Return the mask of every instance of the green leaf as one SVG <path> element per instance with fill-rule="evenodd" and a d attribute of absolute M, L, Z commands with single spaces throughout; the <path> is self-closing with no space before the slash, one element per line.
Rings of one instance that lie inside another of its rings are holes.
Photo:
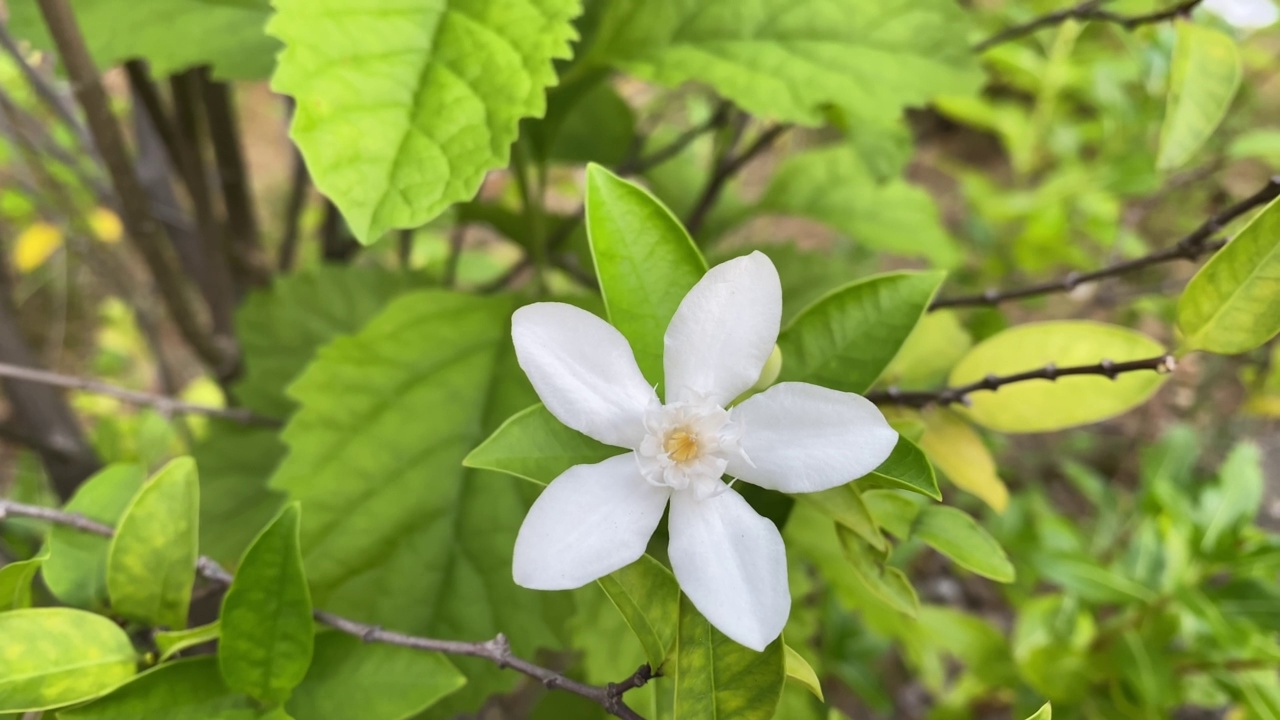
<path fill-rule="evenodd" d="M 922 105 L 937 94 L 975 92 L 983 80 L 967 41 L 968 15 L 946 0 L 881 3 L 842 3 L 829 0 L 753 0 L 745 3 L 732 0 L 618 0 L 609 4 L 593 54 L 647 80 L 670 86 L 692 81 L 706 84 L 754 115 L 817 126 L 823 121 L 822 107 L 833 104 L 879 119 L 897 118 L 905 106 Z"/>
<path fill-rule="evenodd" d="M 636 562 L 597 581 L 641 642 L 651 668 L 657 669 L 661 667 L 676 636 L 680 609 L 680 591 L 672 572 L 649 555 L 644 555 Z"/>
<path fill-rule="evenodd" d="M 958 247 L 942 223 L 936 205 L 927 191 L 900 178 L 879 181 L 851 145 L 840 144 L 790 155 L 782 161 L 760 201 L 757 211 L 812 218 L 838 231 L 860 246 L 900 255 L 925 258 L 937 266 L 951 267 L 962 259 Z"/>
<path fill-rule="evenodd" d="M 504 472 L 543 485 L 547 484 L 573 465 L 595 463 L 622 453 L 618 448 L 605 445 L 563 425 L 540 403 L 514 414 L 463 459 L 463 463 L 466 467 Z"/>
<path fill-rule="evenodd" d="M 62 603 L 87 609 L 101 609 L 107 606 L 107 591 L 106 580 L 109 539 L 70 528 L 56 525 L 50 529 L 47 544 L 48 556 L 42 570 L 42 576 L 47 587 Z M 78 488 L 63 510 L 109 525 L 115 525 L 147 477 L 144 469 L 136 465 L 110 465 L 94 475 Z"/>
<path fill-rule="evenodd" d="M 972 346 L 972 339 L 968 331 L 961 323 L 956 312 L 948 310 L 938 310 L 924 315 L 880 379 L 882 383 L 896 385 L 903 388 L 927 388 L 944 383 L 950 371 Z"/>
<path fill-rule="evenodd" d="M 788 680 L 793 680 L 808 690 L 820 701 L 824 701 L 824 696 L 819 678 L 814 670 L 806 660 L 790 646 L 784 643 L 785 669 Z"/>
<path fill-rule="evenodd" d="M 1280 332 L 1280 199 L 1272 202 L 1200 269 L 1188 284 L 1178 303 L 1177 320 L 1187 348 L 1225 354 L 1241 353 L 1260 346 Z"/>
<path fill-rule="evenodd" d="M 193 449 L 193 456 L 200 471 L 200 548 L 203 553 L 232 568 L 262 528 L 279 512 L 285 496 L 266 487 L 266 481 L 284 455 L 286 450 L 275 429 L 262 427 L 248 427 L 221 421 L 212 421 L 206 434 Z"/>
<path fill-rule="evenodd" d="M 219 654 L 221 672 L 229 687 L 268 703 L 282 703 L 306 674 L 312 657 L 314 630 L 311 599 L 303 569 L 299 544 L 300 512 L 297 503 L 292 503 L 265 529 L 248 549 L 223 600 L 220 617 L 221 627 Z"/>
<path fill-rule="evenodd" d="M 857 481 L 861 489 L 883 488 L 907 490 L 940 501 L 942 498 L 933 468 L 925 454 L 919 447 L 901 434 L 891 454 L 876 470 Z"/>
<path fill-rule="evenodd" d="M 1009 493 L 1006 485 L 997 473 L 995 461 L 982 439 L 967 422 L 950 410 L 941 409 L 924 414 L 925 432 L 920 441 L 920 447 L 927 455 L 946 475 L 954 485 L 976 496 L 997 512 L 1003 512 L 1008 505 Z"/>
<path fill-rule="evenodd" d="M 1036 559 L 1036 567 L 1046 579 L 1087 600 L 1098 603 L 1127 603 L 1135 601 L 1146 603 L 1154 602 L 1158 596 L 1155 591 L 1108 568 L 1100 566 L 1094 558 L 1077 554 L 1063 553 L 1059 554 L 1046 554 Z"/>
<path fill-rule="evenodd" d="M 32 599 L 32 583 L 37 572 L 45 560 L 44 556 L 27 560 L 8 563 L 0 568 L 0 611 L 25 608 L 30 607 Z"/>
<path fill-rule="evenodd" d="M 862 585 L 871 595 L 890 608 L 911 617 L 915 617 L 919 610 L 919 601 L 914 589 L 904 574 L 898 568 L 882 565 L 883 553 L 879 553 L 862 539 L 844 528 L 837 527 L 837 533 L 850 567 Z"/>
<path fill-rule="evenodd" d="M 919 273 L 903 272 L 876 276 L 855 282 L 833 291 L 806 308 L 781 332 L 778 342 L 783 354 L 782 380 L 807 382 L 848 392 L 863 393 L 870 387 L 890 363 L 923 314 L 944 277 L 941 273 Z"/>
<path fill-rule="evenodd" d="M 113 611 L 119 615 L 155 626 L 175 629 L 185 627 L 195 577 L 197 556 L 199 488 L 195 464 L 190 458 L 182 457 L 169 462 L 143 486 L 124 513 L 111 543 L 107 563 L 107 585 Z"/>
<path fill-rule="evenodd" d="M 220 621 L 216 620 L 210 623 L 187 629 L 172 631 L 158 631 L 153 634 L 153 640 L 160 655 L 160 662 L 164 662 L 181 651 L 218 639 L 221 633 Z"/>
<path fill-rule="evenodd" d="M 399 297 L 357 334 L 330 342 L 289 390 L 301 405 L 282 434 L 290 450 L 269 483 L 300 502 L 307 518 L 302 530 L 302 554 L 316 607 L 407 632 L 448 637 L 488 637 L 520 627 L 511 637 L 515 652 L 522 654 L 554 641 L 545 611 L 558 601 L 556 596 L 516 588 L 510 570 L 515 536 L 528 506 L 526 485 L 500 475 L 464 469 L 460 463 L 467 452 L 503 420 L 537 400 L 517 367 L 508 337 L 513 300 L 501 296 L 479 297 L 441 291 L 419 291 Z M 473 711 L 488 694 L 506 690 L 519 679 L 479 659 L 457 660 L 470 681 L 467 689 L 445 703 L 455 713 Z"/>
<path fill-rule="evenodd" d="M 680 600 L 679 630 L 674 650 L 675 716 L 681 720 L 714 720 L 720 718 L 733 718 L 737 720 L 768 720 L 772 718 L 780 700 L 786 677 L 783 641 L 779 637 L 760 652 L 748 649 L 727 638 L 703 618 L 686 598 Z"/>
<path fill-rule="evenodd" d="M 869 490 L 863 493 L 863 499 L 871 515 L 882 528 L 899 539 L 905 540 L 911 537 L 911 529 L 922 507 L 918 499 L 893 490 Z"/>
<path fill-rule="evenodd" d="M 1220 468 L 1218 484 L 1208 489 L 1202 497 L 1202 505 L 1208 518 L 1201 544 L 1201 552 L 1211 552 L 1228 532 L 1250 522 L 1257 515 L 1264 495 L 1265 483 L 1260 449 L 1255 442 L 1243 441 L 1234 446 Z"/>
<path fill-rule="evenodd" d="M 1153 371 L 1124 373 L 1113 380 L 1101 375 L 1060 377 L 1056 381 L 1036 380 L 1014 383 L 993 392 L 978 391 L 970 395 L 971 405 L 962 412 L 979 424 L 1002 432 L 1017 433 L 1045 432 L 1093 423 L 1119 415 L 1145 402 L 1163 383 L 1167 375 Z M 1047 321 L 1017 326 L 996 334 L 973 348 L 952 371 L 949 384 L 956 386 L 978 381 L 989 375 L 1008 375 L 1037 369 L 1052 364 L 1059 368 L 1096 364 L 1104 360 L 1119 362 L 1156 357 L 1166 352 L 1160 343 L 1143 334 L 1123 327 L 1090 321 Z"/>
<path fill-rule="evenodd" d="M 1226 115 L 1241 81 L 1242 66 L 1239 48 L 1232 37 L 1209 27 L 1184 20 L 1176 22 L 1177 34 L 1170 69 L 1170 84 L 1164 121 L 1161 127 L 1157 169 L 1164 171 L 1175 169 L 1185 163 L 1210 137 Z"/>
<path fill-rule="evenodd" d="M 415 717 L 464 685 L 467 679 L 445 658 L 438 654 L 388 644 L 364 643 L 358 638 L 335 632 L 317 635 L 313 661 L 305 679 L 294 691 L 286 706 L 292 716 L 301 720 L 346 720 L 350 718 L 365 720 L 404 720 Z"/>
<path fill-rule="evenodd" d="M 293 96 L 297 104 L 291 132 L 319 189 L 336 203 L 356 238 L 368 245 L 390 228 L 421 226 L 454 202 L 470 199 L 488 171 L 506 165 L 521 117 L 543 115 L 546 87 L 556 82 L 551 60 L 566 57 L 575 32 L 570 21 L 581 11 L 578 0 L 415 0 L 411 2 L 371 0 L 353 6 L 345 0 L 277 0 L 268 31 L 285 43 L 271 84 L 276 91 Z"/>
<path fill-rule="evenodd" d="M 252 700 L 227 688 L 219 674 L 216 656 L 203 656 L 164 663 L 144 673 L 109 695 L 87 705 L 59 711 L 58 716 L 63 720 L 257 720 L 259 712 Z"/>
<path fill-rule="evenodd" d="M 575 164 L 595 162 L 608 166 L 615 166 L 627 160 L 635 135 L 635 117 L 630 107 L 609 82 L 609 73 L 600 71 L 579 74 L 549 90 L 545 118 L 528 122 L 522 135 L 528 138 L 534 152 L 541 162 L 552 161 Z"/>
<path fill-rule="evenodd" d="M 597 164 L 587 169 L 586 222 L 591 250 L 610 322 L 626 337 L 646 378 L 655 383 L 662 381 L 663 340 L 668 324 L 680 302 L 707 270 L 706 263 L 686 231 L 674 215 L 646 190 L 620 178 Z"/>
<path fill-rule="evenodd" d="M 1052 720 L 1052 712 L 1051 703 L 1046 703 L 1032 715 L 1025 720 Z"/>
<path fill-rule="evenodd" d="M 71 5 L 90 52 L 99 68 L 105 70 L 133 58 L 145 58 L 152 73 L 158 76 L 166 76 L 198 65 L 211 65 L 214 78 L 230 80 L 262 80 L 271 73 L 279 43 L 265 34 L 264 26 L 272 10 L 267 0 L 248 0 L 236 3 L 205 0 L 72 0 Z M 15 36 L 26 39 L 42 50 L 50 52 L 54 49 L 36 2 L 24 1 L 9 3 L 11 30 Z"/>
<path fill-rule="evenodd" d="M 852 531 L 881 552 L 887 551 L 888 546 L 876 522 L 862 499 L 859 489 L 849 484 L 818 492 L 795 495 L 797 502 L 809 504 L 816 510 L 836 521 L 839 525 Z"/>
<path fill-rule="evenodd" d="M 967 513 L 952 507 L 940 505 L 923 508 L 917 516 L 912 529 L 912 536 L 921 540 L 951 559 L 959 566 L 990 579 L 1005 583 L 1012 582 L 1016 575 L 1014 568 L 1000 544 Z"/>
<path fill-rule="evenodd" d="M 62 608 L 15 609 L 0 614 L 0 633 L 4 650 L 0 654 L 0 712 L 30 712 L 59 707 L 91 699 L 110 691 L 133 676 L 136 671 L 137 655 L 127 634 L 109 618 L 78 610 Z"/>

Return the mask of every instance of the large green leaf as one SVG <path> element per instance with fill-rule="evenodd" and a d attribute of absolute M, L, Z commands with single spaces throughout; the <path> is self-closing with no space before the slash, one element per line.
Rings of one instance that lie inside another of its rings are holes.
<path fill-rule="evenodd" d="M 279 43 L 265 34 L 264 27 L 271 10 L 268 0 L 219 1 L 215 0 L 71 0 L 71 5 L 92 56 L 100 68 L 106 69 L 132 58 L 145 58 L 152 73 L 164 76 L 198 65 L 211 65 L 214 76 L 222 79 L 249 80 L 266 78 L 271 72 Z M 28 40 L 41 49 L 51 52 L 53 45 L 34 0 L 8 2 L 11 29 L 14 35 Z"/>
<path fill-rule="evenodd" d="M 970 397 L 971 405 L 963 411 L 977 423 L 999 431 L 1015 433 L 1043 432 L 1092 423 L 1118 415 L 1146 401 L 1161 385 L 1167 376 L 1153 371 L 1124 373 L 1113 380 L 1100 375 L 1061 377 L 1055 381 L 1035 380 L 1010 384 L 994 392 L 974 392 Z M 1059 368 L 1097 364 L 1104 360 L 1119 362 L 1156 357 L 1165 352 L 1162 345 L 1146 335 L 1126 328 L 1089 321 L 1050 321 L 1017 326 L 994 335 L 973 348 L 954 368 L 949 379 L 952 386 L 972 383 L 990 375 L 1007 375 L 1037 369 L 1052 364 Z"/>
<path fill-rule="evenodd" d="M 345 0 L 277 0 L 268 31 L 285 42 L 272 83 L 274 90 L 293 96 L 297 103 L 291 130 L 318 188 L 337 204 L 355 236 L 368 244 L 390 228 L 420 226 L 454 202 L 471 198 L 487 171 L 505 165 L 521 118 L 544 113 L 546 87 L 556 82 L 551 60 L 568 56 L 574 30 L 570 22 L 580 9 L 578 0 L 371 0 L 353 5 Z"/>
<path fill-rule="evenodd" d="M 35 575 L 40 569 L 44 561 L 43 556 L 27 560 L 14 562 L 0 566 L 0 612 L 10 610 L 30 607 L 32 599 L 32 585 Z"/>
<path fill-rule="evenodd" d="M 671 571 L 649 555 L 644 555 L 636 562 L 597 581 L 641 642 L 652 669 L 661 667 L 676 636 L 680 609 L 680 593 L 678 585 Z"/>
<path fill-rule="evenodd" d="M 917 273 L 903 272 L 876 276 L 855 282 L 833 291 L 808 307 L 781 332 L 778 342 L 783 354 L 782 380 L 807 382 L 849 392 L 861 393 L 866 391 L 890 363 L 923 314 L 944 277 L 941 273 Z"/>
<path fill-rule="evenodd" d="M 1176 22 L 1177 34 L 1170 70 L 1170 80 L 1165 117 L 1161 129 L 1157 167 L 1161 170 L 1171 170 L 1183 165 L 1209 138 L 1226 115 L 1241 80 L 1242 66 L 1239 48 L 1232 37 L 1217 30 L 1188 21 Z"/>
<path fill-rule="evenodd" d="M 504 472 L 545 485 L 573 465 L 595 463 L 622 453 L 618 448 L 605 445 L 563 425 L 540 403 L 510 417 L 486 439 L 466 456 L 463 462 L 467 467 Z"/>
<path fill-rule="evenodd" d="M 591 250 L 610 322 L 626 337 L 646 378 L 654 384 L 662 381 L 664 333 L 680 302 L 706 271 L 706 263 L 679 221 L 648 191 L 615 175 L 598 165 L 590 165 L 587 172 L 586 221 Z"/>
<path fill-rule="evenodd" d="M 53 526 L 48 537 L 48 556 L 42 571 L 44 582 L 57 598 L 66 604 L 87 609 L 102 609 L 107 603 L 106 570 L 110 540 L 68 527 Z M 108 525 L 115 525 L 146 478 L 144 469 L 138 465 L 122 464 L 109 466 L 90 478 L 78 488 L 64 509 Z"/>
<path fill-rule="evenodd" d="M 896 118 L 905 105 L 922 105 L 937 94 L 975 92 L 983 79 L 967 41 L 968 16 L 948 0 L 890 0 L 883 2 L 843 2 L 823 0 L 613 0 L 605 17 L 592 56 L 618 65 L 639 76 L 669 86 L 691 81 L 709 84 L 721 94 L 755 115 L 813 125 L 823 122 L 822 107 L 835 104 L 864 115 L 884 119 Z"/>
<path fill-rule="evenodd" d="M 1001 582 L 1012 582 L 1015 577 L 1015 571 L 1005 552 L 998 542 L 968 514 L 953 507 L 940 505 L 923 508 L 917 516 L 911 530 L 912 537 L 918 538 L 953 560 L 957 565 L 985 577 Z"/>
<path fill-rule="evenodd" d="M 780 637 L 771 643 L 761 652 L 748 649 L 727 638 L 702 617 L 686 598 L 681 598 L 678 635 L 673 650 L 673 672 L 675 684 L 675 716 L 681 720 L 715 720 L 721 718 L 733 718 L 737 720 L 768 720 L 772 718 L 780 700 L 786 676 L 783 642 Z"/>
<path fill-rule="evenodd" d="M 58 712 L 59 717 L 68 720 L 254 720 L 260 716 L 257 706 L 250 698 L 227 688 L 219 674 L 217 659 L 211 655 L 165 663 L 144 673 L 109 695 L 87 705 Z"/>
<path fill-rule="evenodd" d="M 459 464 L 468 451 L 510 414 L 528 406 L 535 398 L 515 363 L 508 336 L 513 301 L 504 297 L 478 297 L 439 291 L 420 291 L 398 298 L 360 332 L 327 345 L 289 391 L 302 405 L 283 432 L 290 451 L 269 483 L 300 502 L 307 519 L 302 531 L 302 553 L 316 606 L 389 627 L 441 637 L 483 638 L 507 631 L 518 654 L 552 640 L 543 610 L 555 597 L 518 589 L 511 579 L 511 550 L 527 505 L 517 480 L 465 469 Z M 457 663 L 471 681 L 455 703 L 473 710 L 487 694 L 507 688 L 518 679 L 483 661 L 462 659 Z"/>
<path fill-rule="evenodd" d="M 122 516 L 109 550 L 106 579 L 113 613 L 156 626 L 174 629 L 185 627 L 195 576 L 198 551 L 198 521 L 199 489 L 195 464 L 190 458 L 182 457 L 169 462 L 142 487 Z"/>
<path fill-rule="evenodd" d="M 3 649 L 0 653 L 0 712 L 26 712 L 58 707 L 84 701 L 106 693 L 132 677 L 136 671 L 137 655 L 127 634 L 109 618 L 78 610 L 62 608 L 38 608 L 16 610 L 0 613 L 0 636 L 3 640 Z"/>
<path fill-rule="evenodd" d="M 851 569 L 861 588 L 887 607 L 906 615 L 914 617 L 919 609 L 919 601 L 912 585 L 900 569 L 883 564 L 883 553 L 877 551 L 857 535 L 843 527 L 837 527 L 836 532 L 848 563 L 846 568 Z"/>
<path fill-rule="evenodd" d="M 1178 325 L 1184 336 L 1184 343 L 1187 348 L 1226 354 L 1241 353 L 1260 346 L 1280 332 L 1280 199 L 1271 203 L 1230 242 L 1210 259 L 1191 280 L 1179 300 L 1177 310 Z"/>
<path fill-rule="evenodd" d="M 877 488 L 887 488 L 908 490 L 938 500 L 942 499 L 933 468 L 925 454 L 919 447 L 904 436 L 900 435 L 898 441 L 890 455 L 876 470 L 857 481 L 862 489 Z"/>
<path fill-rule="evenodd" d="M 286 452 L 274 428 L 248 427 L 220 421 L 210 422 L 208 431 L 192 451 L 199 470 L 201 488 L 200 551 L 232 568 L 261 529 L 278 513 L 284 500 L 283 495 L 266 487 L 266 481 Z"/>
<path fill-rule="evenodd" d="M 363 643 L 359 638 L 340 633 L 325 633 L 316 638 L 314 659 L 305 679 L 295 690 L 286 707 L 292 716 L 300 720 L 345 720 L 358 717 L 364 720 L 403 720 L 416 716 L 465 684 L 467 679 L 442 655 L 392 645 Z"/>
<path fill-rule="evenodd" d="M 220 617 L 221 633 L 218 653 L 221 671 L 229 687 L 268 703 L 282 703 L 307 673 L 313 652 L 314 625 L 310 595 L 303 569 L 299 543 L 300 513 L 297 503 L 288 505 L 273 522 L 265 528 L 247 551 L 223 600 Z"/>
<path fill-rule="evenodd" d="M 950 267 L 962 259 L 957 246 L 943 225 L 933 200 L 928 192 L 899 178 L 881 181 L 867 168 L 853 147 L 842 144 L 793 154 L 783 160 L 760 201 L 757 211 L 813 218 L 831 227 L 860 245 L 873 249 L 902 255 L 926 258 L 937 266 Z"/>

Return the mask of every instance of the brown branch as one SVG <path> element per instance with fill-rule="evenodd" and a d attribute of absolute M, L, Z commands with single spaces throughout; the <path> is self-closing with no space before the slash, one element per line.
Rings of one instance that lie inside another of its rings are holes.
<path fill-rule="evenodd" d="M 63 94 L 59 93 L 50 82 L 28 63 L 10 34 L 5 23 L 0 23 L 0 46 L 11 58 L 35 93 L 63 124 L 68 127 L 88 154 L 96 157 L 92 141 L 83 125 L 75 115 L 73 110 Z"/>
<path fill-rule="evenodd" d="M 537 680 L 549 689 L 559 689 L 579 695 L 600 705 L 613 716 L 627 720 L 644 720 L 641 716 L 627 706 L 622 698 L 625 692 L 643 686 L 657 674 L 646 664 L 620 683 L 611 683 L 603 687 L 585 684 L 513 654 L 503 633 L 485 642 L 470 642 L 422 637 L 387 630 L 321 610 L 314 610 L 314 616 L 317 621 L 367 642 L 390 644 L 423 651 L 480 658 L 491 662 L 500 668 L 514 670 Z M 46 521 L 104 537 L 111 537 L 115 533 L 111 527 L 77 514 L 0 499 L 0 521 L 7 517 L 20 517 Z M 230 585 L 234 577 L 211 558 L 201 556 L 197 562 L 197 573 L 208 581 L 225 586 Z"/>
<path fill-rule="evenodd" d="M 245 408 L 222 408 L 191 403 L 172 397 L 128 389 L 98 381 L 4 362 L 0 362 L 0 378 L 10 378 L 50 386 L 83 391 L 111 397 L 131 405 L 153 408 L 165 415 L 178 414 L 202 415 L 230 421 L 246 425 L 278 427 L 282 424 L 280 420 L 256 414 Z"/>
<path fill-rule="evenodd" d="M 1132 31 L 1142 26 L 1187 16 L 1204 0 L 1184 0 L 1167 8 L 1149 13 L 1134 15 L 1124 15 L 1103 9 L 1104 0 L 1087 0 L 1074 6 L 1034 18 L 1028 22 L 1007 28 L 973 46 L 974 52 L 982 52 L 997 45 L 1023 37 L 1045 28 L 1062 24 L 1070 20 L 1107 22 L 1118 25 L 1127 31 Z"/>
<path fill-rule="evenodd" d="M 305 162 L 297 147 L 291 144 L 292 156 L 291 179 L 285 210 L 285 223 L 277 258 L 277 269 L 283 272 L 292 269 L 295 262 L 301 223 L 301 216 L 307 200 L 307 192 L 310 186 L 310 179 Z"/>
<path fill-rule="evenodd" d="M 231 91 L 226 83 L 215 81 L 209 76 L 208 68 L 201 68 L 196 72 L 203 90 L 203 101 L 227 218 L 227 247 L 239 273 L 241 285 L 260 286 L 269 281 L 269 273 L 264 267 L 260 234 L 240 142 L 240 135 Z"/>
<path fill-rule="evenodd" d="M 932 405 L 969 404 L 969 394 L 981 391 L 996 391 L 1000 388 L 1015 383 L 1036 380 L 1054 381 L 1061 377 L 1076 376 L 1101 376 L 1114 380 L 1120 375 L 1130 372 L 1149 371 L 1165 374 L 1173 372 L 1177 364 L 1173 354 L 1164 354 L 1156 357 L 1123 362 L 1115 362 L 1105 359 L 1096 364 L 1060 368 L 1053 364 L 1036 369 L 1005 376 L 989 375 L 982 379 L 968 384 L 931 391 L 905 391 L 893 386 L 886 389 L 867 393 L 866 397 L 876 403 L 907 406 L 920 408 Z"/>
<path fill-rule="evenodd" d="M 745 149 L 735 155 L 733 151 L 735 143 L 730 143 L 727 150 L 717 163 L 707 184 L 690 212 L 685 224 L 690 235 L 696 235 L 705 221 L 727 184 L 748 162 L 767 149 L 780 137 L 792 127 L 788 124 L 777 124 L 764 131 Z"/>
<path fill-rule="evenodd" d="M 1177 260 L 1192 261 L 1215 252 L 1226 244 L 1226 239 L 1214 238 L 1228 223 L 1252 209 L 1265 204 L 1280 196 L 1280 175 L 1270 179 L 1260 190 L 1215 214 L 1174 245 L 1142 257 L 1117 263 L 1089 272 L 1072 272 L 1059 279 L 1008 290 L 990 288 L 980 294 L 938 298 L 929 306 L 931 311 L 945 308 L 969 306 L 992 306 L 1013 300 L 1061 292 L 1069 292 L 1085 283 L 1123 275 L 1156 265 Z"/>
<path fill-rule="evenodd" d="M 637 153 L 633 158 L 623 162 L 614 171 L 620 175 L 632 175 L 641 174 L 675 157 L 705 133 L 717 130 L 725 126 L 731 118 L 732 105 L 726 101 L 722 101 L 708 119 L 686 130 L 666 145 L 643 157 Z"/>
<path fill-rule="evenodd" d="M 205 330 L 185 286 L 175 257 L 162 228 L 153 215 L 146 195 L 130 162 L 122 131 L 110 107 L 110 103 L 68 0 L 38 0 L 39 6 L 85 116 L 89 130 L 106 166 L 120 203 L 123 221 L 132 242 L 144 257 L 168 309 L 186 342 L 221 376 L 231 373 L 238 364 L 234 348 L 220 347 Z"/>

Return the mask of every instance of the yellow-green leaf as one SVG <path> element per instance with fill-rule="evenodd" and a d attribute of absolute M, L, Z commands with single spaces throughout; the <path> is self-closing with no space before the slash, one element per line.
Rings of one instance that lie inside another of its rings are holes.
<path fill-rule="evenodd" d="M 825 700 L 820 681 L 812 666 L 796 651 L 789 645 L 784 644 L 785 667 L 788 680 L 794 681 L 805 688 L 821 701 Z"/>
<path fill-rule="evenodd" d="M 167 662 L 149 670 L 114 692 L 91 703 L 57 713 L 60 720 L 262 720 L 263 716 L 253 699 L 228 689 L 218 672 L 217 658 L 211 655 Z"/>
<path fill-rule="evenodd" d="M 951 411 L 937 410 L 923 415 L 926 429 L 919 444 L 934 464 L 959 488 L 976 496 L 997 512 L 1003 512 L 1008 503 L 1008 488 L 997 473 L 995 461 L 982 439 L 964 420 Z"/>
<path fill-rule="evenodd" d="M 912 537 L 920 539 L 964 568 L 995 581 L 1007 583 L 1014 580 L 1016 573 L 1004 550 L 995 539 L 970 516 L 959 509 L 943 505 L 934 505 L 922 509 L 917 516 L 911 530 Z"/>
<path fill-rule="evenodd" d="M 27 712 L 59 707 L 91 699 L 106 693 L 128 680 L 136 673 L 137 655 L 127 634 L 109 618 L 79 610 L 63 608 L 36 608 L 0 612 L 0 712 Z"/>
<path fill-rule="evenodd" d="M 678 585 L 671 571 L 649 555 L 644 555 L 634 563 L 599 579 L 598 583 L 608 596 L 642 644 L 651 667 L 656 669 L 662 665 L 676 636 L 679 615 L 680 593 Z"/>
<path fill-rule="evenodd" d="M 860 490 L 851 483 L 819 492 L 806 493 L 795 496 L 797 501 L 811 505 L 816 510 L 836 521 L 840 525 L 854 532 L 878 550 L 886 551 L 888 546 L 877 524 L 862 499 Z"/>
<path fill-rule="evenodd" d="M 748 649 L 729 639 L 713 627 L 693 606 L 689 599 L 681 597 L 679 629 L 672 662 L 675 685 L 675 716 L 681 720 L 771 720 L 780 700 L 786 677 L 783 641 L 778 637 L 761 652 Z"/>
<path fill-rule="evenodd" d="M 1222 249 L 1209 260 L 1191 280 L 1178 302 L 1177 319 L 1187 348 L 1225 354 L 1241 353 L 1260 346 L 1280 332 L 1280 200 L 1274 200 Z"/>
<path fill-rule="evenodd" d="M 1051 703 L 1046 703 L 1032 715 L 1025 720 L 1052 720 L 1052 714 Z"/>
<path fill-rule="evenodd" d="M 106 572 L 110 539 L 86 533 L 73 528 L 54 526 L 50 530 L 47 542 L 48 558 L 42 571 L 43 579 L 52 593 L 65 604 L 92 610 L 105 608 L 107 604 Z M 108 466 L 91 477 L 78 488 L 64 509 L 109 525 L 115 525 L 146 479 L 145 471 L 140 465 L 116 464 Z"/>
<path fill-rule="evenodd" d="M 13 263 L 18 272 L 29 272 L 44 264 L 63 244 L 62 230 L 49 222 L 39 221 L 27 227 L 18 235 L 14 243 L 13 256 Z"/>
<path fill-rule="evenodd" d="M 1209 138 L 1226 115 L 1240 82 L 1242 72 L 1239 48 L 1230 36 L 1206 26 L 1187 21 L 1179 21 L 1172 60 L 1165 118 L 1161 128 L 1157 167 L 1161 170 L 1173 170 L 1185 163 Z"/>
<path fill-rule="evenodd" d="M 192 628 L 172 631 L 159 631 L 154 633 L 153 638 L 156 648 L 160 653 L 160 661 L 164 662 L 180 651 L 215 640 L 220 636 L 221 631 L 220 622 L 216 620 L 210 623 Z"/>
<path fill-rule="evenodd" d="M 1162 384 L 1167 375 L 1153 371 L 1123 373 L 1113 380 L 1101 375 L 1062 376 L 1055 381 L 1036 379 L 1009 384 L 994 392 L 980 391 L 970 394 L 971 405 L 963 411 L 970 419 L 988 428 L 1011 433 L 1047 432 L 1097 422 L 1123 413 L 1145 402 Z M 1051 321 L 1021 325 L 1002 331 L 974 347 L 954 368 L 949 379 L 952 386 L 972 383 L 990 375 L 1009 375 L 1038 369 L 1052 364 L 1059 368 L 1097 364 L 1106 359 L 1116 363 L 1159 356 L 1166 352 L 1162 345 L 1146 335 L 1127 328 L 1090 321 Z"/>
<path fill-rule="evenodd" d="M 12 562 L 0 567 L 0 611 L 31 607 L 32 584 L 35 574 L 39 571 L 44 560 L 43 556 L 23 561 Z"/>

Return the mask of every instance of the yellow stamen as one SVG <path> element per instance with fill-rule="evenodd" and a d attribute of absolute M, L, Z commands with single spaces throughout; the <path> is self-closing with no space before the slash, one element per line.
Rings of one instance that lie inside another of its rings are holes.
<path fill-rule="evenodd" d="M 664 442 L 664 449 L 672 460 L 679 462 L 684 462 L 693 458 L 698 454 L 698 445 L 696 436 L 683 429 L 674 431 L 667 436 Z"/>

